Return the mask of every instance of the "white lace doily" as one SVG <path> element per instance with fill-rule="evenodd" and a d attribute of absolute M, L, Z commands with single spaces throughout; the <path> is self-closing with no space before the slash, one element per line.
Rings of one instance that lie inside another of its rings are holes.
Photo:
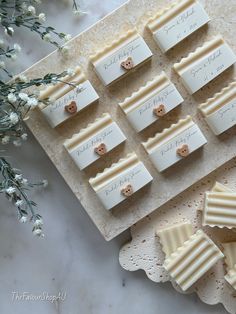
<path fill-rule="evenodd" d="M 119 258 L 121 266 L 127 270 L 132 271 L 143 269 L 151 280 L 155 282 L 164 282 L 170 280 L 168 274 L 162 266 L 164 258 L 159 239 L 155 234 L 156 228 L 186 221 L 190 221 L 197 230 L 201 225 L 201 210 L 204 192 L 210 190 L 216 180 L 224 184 L 234 190 L 236 190 L 236 159 L 233 159 L 213 173 L 162 207 L 133 226 L 131 229 L 132 240 L 121 248 Z M 201 300 L 208 304 L 213 304 L 222 303 L 227 311 L 232 314 L 236 312 L 236 291 L 228 285 L 224 278 L 225 272 L 225 268 L 224 261 L 220 261 L 199 280 L 188 292 L 196 292 Z M 205 227 L 204 230 L 215 242 L 221 248 L 221 242 L 225 242 L 231 240 L 236 240 L 236 232 L 233 230 Z M 174 288 L 180 292 L 182 292 L 180 288 L 172 282 Z"/>

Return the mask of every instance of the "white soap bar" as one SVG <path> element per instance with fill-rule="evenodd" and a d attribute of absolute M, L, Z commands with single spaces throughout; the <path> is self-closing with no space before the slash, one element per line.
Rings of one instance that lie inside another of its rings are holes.
<path fill-rule="evenodd" d="M 76 115 L 80 111 L 86 107 L 97 101 L 99 97 L 89 80 L 87 80 L 79 67 L 75 68 L 75 74 L 71 76 L 67 76 L 61 79 L 64 83 L 61 82 L 42 91 L 40 95 L 41 102 L 39 106 L 41 111 L 49 123 L 53 128 L 59 125 L 70 118 Z M 49 97 L 50 104 L 46 105 L 41 101 Z"/>
<path fill-rule="evenodd" d="M 129 97 L 119 104 L 127 116 L 128 119 L 136 131 L 139 132 L 141 131 L 153 123 L 183 102 L 183 99 L 173 83 L 169 80 L 164 71 L 161 74 L 134 93 Z M 159 111 L 156 113 L 154 112 Z"/>
<path fill-rule="evenodd" d="M 157 43 L 162 51 L 162 52 L 166 52 L 191 34 L 210 21 L 210 19 L 206 12 L 202 6 L 198 1 L 194 0 L 184 0 L 179 2 L 175 2 L 167 8 L 161 11 L 154 17 L 148 22 L 147 26 L 152 33 L 154 39 Z"/>
<path fill-rule="evenodd" d="M 223 227 L 231 229 L 236 227 L 236 193 L 230 192 L 205 192 L 205 198 L 203 214 L 203 219 L 202 223 L 204 227 L 207 225 L 213 227 L 217 226 L 218 227 L 223 228 Z"/>
<path fill-rule="evenodd" d="M 168 271 L 170 275 L 185 292 L 188 289 L 210 269 L 214 265 L 222 258 L 223 258 L 223 254 L 210 238 L 201 230 L 198 230 L 196 233 L 189 237 L 187 241 L 166 259 L 163 266 Z"/>
<path fill-rule="evenodd" d="M 204 104 L 199 105 L 199 108 L 205 118 L 206 121 L 214 133 L 218 135 L 224 132 L 236 124 L 236 82 L 234 81 L 227 87 L 222 89 L 219 93 L 215 94 L 213 98 L 209 98 Z"/>
<path fill-rule="evenodd" d="M 93 123 L 89 124 L 86 128 L 81 130 L 78 134 L 74 134 L 72 138 L 65 141 L 64 145 L 75 162 L 81 170 L 88 166 L 120 144 L 126 140 L 125 136 L 119 127 L 116 122 L 114 122 L 109 114 L 105 112 L 101 118 L 96 119 Z"/>
<path fill-rule="evenodd" d="M 229 242 L 227 243 L 222 243 L 223 249 L 224 249 L 223 252 L 225 256 L 225 262 L 227 271 L 228 271 L 234 267 L 235 264 L 236 266 L 236 242 Z"/>
<path fill-rule="evenodd" d="M 190 115 L 185 118 L 178 121 L 178 123 L 174 124 L 169 128 L 165 129 L 160 133 L 158 133 L 152 138 L 148 139 L 148 141 L 142 144 L 149 155 L 153 163 L 157 170 L 161 172 L 182 159 L 187 157 L 187 156 L 207 143 L 207 141 L 197 124 L 193 122 L 193 121 Z"/>
<path fill-rule="evenodd" d="M 121 37 L 107 46 L 102 50 L 93 55 L 90 59 L 94 67 L 97 74 L 105 86 L 110 84 L 123 76 L 152 57 L 152 53 L 143 38 L 138 34 L 136 30 L 131 30 Z"/>
<path fill-rule="evenodd" d="M 157 229 L 156 233 L 160 239 L 160 242 L 162 246 L 162 250 L 165 254 L 166 259 L 167 258 L 180 247 L 184 244 L 184 242 L 188 240 L 193 233 L 193 228 L 192 224 L 188 223 L 182 223 L 180 224 L 176 224 L 172 226 L 158 230 Z"/>
<path fill-rule="evenodd" d="M 153 179 L 151 175 L 146 168 L 142 162 L 140 161 L 135 153 L 130 153 L 132 154 L 128 154 L 126 158 L 120 160 L 109 168 L 105 169 L 102 173 L 97 174 L 96 178 L 91 178 L 89 182 L 99 198 L 105 208 L 109 210 L 129 197 L 134 193 L 152 181 Z"/>
<path fill-rule="evenodd" d="M 174 64 L 174 68 L 180 77 L 185 87 L 189 91 L 190 95 L 194 93 L 204 86 L 236 62 L 236 56 L 230 47 L 223 39 L 220 35 L 210 41 L 205 43 L 202 47 L 197 48 L 195 52 L 190 53 L 187 57 L 182 59 L 179 63 Z"/>

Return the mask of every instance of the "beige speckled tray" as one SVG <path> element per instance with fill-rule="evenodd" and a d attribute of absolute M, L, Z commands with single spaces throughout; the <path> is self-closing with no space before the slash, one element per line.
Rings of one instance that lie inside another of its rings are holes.
<path fill-rule="evenodd" d="M 221 0 L 207 1 L 201 1 L 205 7 L 212 20 L 209 26 L 204 27 L 165 55 L 161 53 L 148 31 L 144 30 L 144 25 L 149 18 L 157 9 L 164 8 L 169 1 L 163 0 L 130 0 L 130 1 L 83 33 L 69 42 L 70 51 L 68 56 L 65 60 L 58 52 L 54 52 L 27 70 L 27 75 L 31 77 L 41 76 L 49 72 L 58 72 L 80 64 L 100 96 L 100 103 L 89 108 L 79 114 L 72 120 L 65 123 L 56 129 L 51 128 L 38 110 L 32 112 L 31 117 L 26 123 L 53 162 L 106 240 L 110 240 L 132 225 L 205 176 L 236 155 L 235 128 L 219 137 L 214 136 L 197 112 L 197 104 L 201 103 L 218 91 L 233 79 L 234 71 L 232 67 L 211 83 L 193 96 L 189 95 L 179 81 L 175 73 L 171 70 L 171 66 L 213 36 L 220 33 L 235 51 L 236 47 L 236 38 L 233 25 L 234 21 L 234 10 L 227 9 L 236 2 L 232 0 L 227 1 L 227 7 Z M 186 101 L 172 112 L 163 122 L 157 122 L 140 134 L 136 134 L 118 106 L 119 102 L 164 70 L 175 84 Z M 133 27 L 137 28 L 144 37 L 154 55 L 152 62 L 141 67 L 111 87 L 105 88 L 100 82 L 88 61 L 88 57 L 97 49 L 101 49 L 105 43 L 109 44 L 115 37 Z M 191 114 L 209 140 L 205 148 L 194 153 L 184 161 L 172 167 L 163 174 L 158 174 L 141 145 L 141 142 L 187 114 Z M 88 179 L 131 151 L 135 151 L 139 157 L 143 161 L 154 178 L 153 183 L 135 194 L 135 196 L 117 206 L 111 211 L 106 211 L 88 183 Z M 82 172 L 78 169 L 62 146 L 64 141 L 103 113 L 108 111 L 118 123 L 128 138 L 126 144 L 116 149 L 103 159 Z"/>

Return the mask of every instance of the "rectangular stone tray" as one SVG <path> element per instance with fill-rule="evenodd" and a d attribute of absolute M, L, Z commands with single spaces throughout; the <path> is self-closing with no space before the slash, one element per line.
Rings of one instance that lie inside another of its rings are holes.
<path fill-rule="evenodd" d="M 106 240 L 110 240 L 125 230 L 145 216 L 149 214 L 199 180 L 235 156 L 236 152 L 236 127 L 218 137 L 213 134 L 197 111 L 197 105 L 204 101 L 233 80 L 235 69 L 232 67 L 193 96 L 188 94 L 171 68 L 173 64 L 217 34 L 221 34 L 235 52 L 236 44 L 234 13 L 226 9 L 225 4 L 219 0 L 204 2 L 205 8 L 212 20 L 209 26 L 203 27 L 165 55 L 159 49 L 148 31 L 144 30 L 144 26 L 151 15 L 161 8 L 166 8 L 167 0 L 130 0 L 130 1 L 69 42 L 69 53 L 66 58 L 56 51 L 40 61 L 26 71 L 28 77 L 38 77 L 50 72 L 59 73 L 65 69 L 80 65 L 100 96 L 99 104 L 95 104 L 80 113 L 74 118 L 55 129 L 51 128 L 38 109 L 31 112 L 30 118 L 26 123 L 85 209 Z M 164 70 L 180 92 L 185 100 L 183 104 L 170 113 L 163 121 L 159 121 L 139 134 L 135 132 L 118 106 L 119 102 Z M 152 60 L 110 87 L 106 88 L 101 83 L 93 70 L 88 57 L 98 49 L 103 49 L 104 43 L 108 44 L 115 38 L 135 26 L 142 35 L 154 54 Z M 189 113 L 200 127 L 209 142 L 206 146 L 161 174 L 156 171 L 140 143 L 146 139 Z M 154 178 L 153 183 L 136 193 L 129 199 L 109 211 L 105 210 L 89 184 L 88 179 L 112 164 L 131 151 L 135 152 L 144 163 Z M 84 171 L 79 170 L 63 147 L 63 142 L 98 117 L 105 112 L 109 112 L 127 136 L 127 141 L 101 160 L 95 163 Z"/>

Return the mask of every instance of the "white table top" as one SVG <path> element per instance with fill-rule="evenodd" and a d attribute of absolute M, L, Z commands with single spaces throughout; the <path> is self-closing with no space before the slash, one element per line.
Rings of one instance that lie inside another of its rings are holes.
<path fill-rule="evenodd" d="M 1 196 L 0 227 L 1 267 L 0 286 L 0 313 L 35 314 L 116 314 L 125 313 L 134 314 L 180 313 L 192 314 L 225 313 L 224 309 L 220 306 L 210 307 L 200 302 L 196 295 L 180 295 L 168 284 L 156 284 L 150 281 L 143 272 L 130 273 L 121 268 L 118 261 L 119 248 L 129 237 L 129 231 L 107 244 L 95 227 L 42 149 L 33 137 L 29 135 L 29 139 L 20 150 L 14 147 L 10 149 L 12 163 L 21 170 L 31 181 L 43 178 L 48 178 L 50 184 L 46 190 L 40 190 L 32 194 L 32 198 L 38 203 L 40 212 L 45 220 L 44 232 L 47 236 L 43 239 L 34 238 L 31 232 L 31 226 L 18 224 L 13 206 Z M 74 18 L 66 1 L 53 1 L 42 5 L 42 12 L 47 12 L 48 22 L 59 30 L 75 35 L 81 32 L 106 14 L 125 2 L 124 0 L 88 0 L 85 9 L 89 14 L 78 19 Z M 40 42 L 36 35 L 17 32 L 17 40 L 23 48 L 22 57 L 13 65 L 16 72 L 22 71 L 54 49 L 48 45 Z M 32 298 L 57 295 L 60 293 L 65 294 L 65 300 L 53 302 L 48 301 L 26 300 Z M 25 300 L 16 300 L 20 298 Z"/>

